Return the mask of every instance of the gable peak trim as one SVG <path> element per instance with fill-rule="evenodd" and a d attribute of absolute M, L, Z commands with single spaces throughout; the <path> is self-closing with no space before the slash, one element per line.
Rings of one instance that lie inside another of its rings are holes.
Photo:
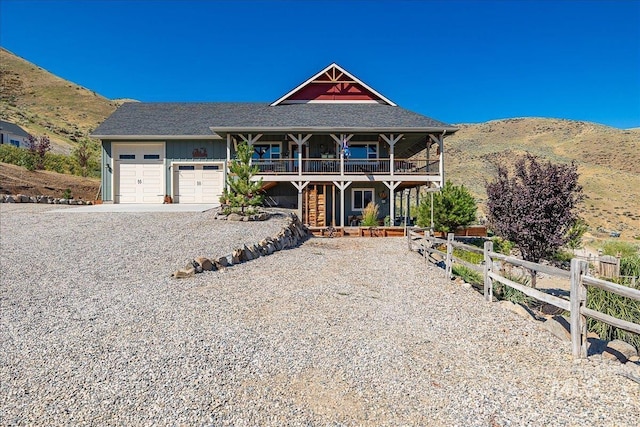
<path fill-rule="evenodd" d="M 360 85 L 380 99 L 380 101 L 372 101 L 393 106 L 398 106 L 394 102 L 389 99 L 337 64 L 338 63 L 333 62 L 323 69 L 269 105 L 274 106 L 290 103 L 299 103 L 288 101 L 287 99 L 306 86 L 315 82 L 319 78 L 325 76 L 329 77 L 328 83 L 334 82 L 339 83 L 338 79 L 346 76 L 355 83 Z M 333 70 L 333 74 L 328 74 L 328 73 Z"/>

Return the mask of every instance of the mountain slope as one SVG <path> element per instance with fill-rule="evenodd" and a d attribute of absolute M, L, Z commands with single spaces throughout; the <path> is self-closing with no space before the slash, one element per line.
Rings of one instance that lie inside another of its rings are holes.
<path fill-rule="evenodd" d="M 117 108 L 119 103 L 108 99 L 88 89 L 58 77 L 47 71 L 17 56 L 3 48 L 0 48 L 0 118 L 19 124 L 29 133 L 40 135 L 47 134 L 52 140 L 55 152 L 69 153 L 75 142 L 86 136 Z"/>
<path fill-rule="evenodd" d="M 464 184 L 482 204 L 486 201 L 485 180 L 490 180 L 495 175 L 495 163 L 513 164 L 514 154 L 529 152 L 547 160 L 564 163 L 576 162 L 586 197 L 580 213 L 594 229 L 601 228 L 620 231 L 628 237 L 640 233 L 640 132 L 633 130 L 621 130 L 592 123 L 566 120 L 537 118 L 520 118 L 491 121 L 486 123 L 467 125 L 459 125 L 460 129 L 457 133 L 445 139 L 445 165 L 447 177 L 457 184 Z"/>
<path fill-rule="evenodd" d="M 458 184 L 467 186 L 482 204 L 486 198 L 484 182 L 491 179 L 495 171 L 494 162 L 512 163 L 514 154 L 528 151 L 552 162 L 577 162 L 586 197 L 581 213 L 594 230 L 598 227 L 622 232 L 624 238 L 640 234 L 640 128 L 622 130 L 590 123 L 556 119 L 522 118 L 500 120 L 477 124 L 461 125 L 457 133 L 445 139 L 445 166 L 447 178 Z M 35 134 L 48 134 L 54 143 L 54 152 L 69 152 L 77 140 L 87 135 L 123 102 L 107 99 L 90 90 L 60 78 L 0 47 L 0 118 L 20 124 L 28 131 Z"/>

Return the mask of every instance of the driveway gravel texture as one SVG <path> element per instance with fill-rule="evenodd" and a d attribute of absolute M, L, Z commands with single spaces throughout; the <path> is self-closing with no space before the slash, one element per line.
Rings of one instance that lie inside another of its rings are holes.
<path fill-rule="evenodd" d="M 263 222 L 243 223 L 214 220 L 212 212 L 170 214 L 84 213 L 51 213 L 48 205 L 1 205 L 0 210 L 1 275 L 0 298 L 0 425 L 237 426 L 592 426 L 637 426 L 640 418 L 640 386 L 618 374 L 628 367 L 596 357 L 577 364 L 572 361 L 570 345 L 496 304 L 485 303 L 479 294 L 443 279 L 442 270 L 426 265 L 419 255 L 408 252 L 403 238 L 312 238 L 300 246 L 221 271 L 206 272 L 184 280 L 170 279 L 170 273 L 197 256 L 221 256 L 237 247 L 275 234 L 286 223 L 282 217 Z"/>

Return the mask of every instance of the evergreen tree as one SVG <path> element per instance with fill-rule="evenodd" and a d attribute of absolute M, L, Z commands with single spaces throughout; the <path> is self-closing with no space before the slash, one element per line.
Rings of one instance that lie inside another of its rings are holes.
<path fill-rule="evenodd" d="M 436 231 L 453 232 L 456 228 L 467 226 L 476 220 L 477 203 L 471 194 L 464 186 L 455 186 L 448 180 L 440 192 L 434 194 L 433 201 L 434 204 L 433 209 L 434 227 Z M 422 200 L 418 209 L 417 224 L 421 227 L 429 227 L 431 222 L 431 198 L 427 197 Z"/>
<path fill-rule="evenodd" d="M 236 158 L 231 163 L 229 167 L 230 173 L 227 179 L 228 189 L 225 189 L 220 199 L 221 203 L 226 204 L 233 208 L 240 208 L 242 213 L 245 213 L 245 208 L 253 206 L 261 206 L 264 197 L 259 193 L 262 187 L 262 179 L 253 182 L 252 178 L 260 169 L 256 166 L 251 164 L 251 158 L 254 150 L 245 142 L 237 146 Z"/>

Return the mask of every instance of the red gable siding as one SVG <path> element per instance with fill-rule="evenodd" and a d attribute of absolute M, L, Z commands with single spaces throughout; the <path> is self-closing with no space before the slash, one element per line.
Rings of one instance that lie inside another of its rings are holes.
<path fill-rule="evenodd" d="M 360 100 L 379 101 L 379 97 L 376 96 L 368 90 L 358 84 L 348 83 L 319 83 L 313 82 L 302 88 L 287 98 L 289 100 L 298 100 L 302 101 L 317 100 Z"/>

